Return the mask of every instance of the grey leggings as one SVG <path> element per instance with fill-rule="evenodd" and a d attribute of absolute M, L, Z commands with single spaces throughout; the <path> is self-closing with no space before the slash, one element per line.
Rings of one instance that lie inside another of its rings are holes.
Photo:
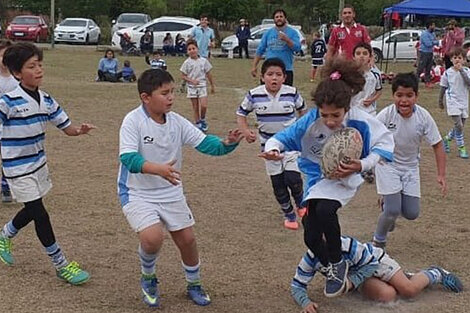
<path fill-rule="evenodd" d="M 461 115 L 452 115 L 451 117 L 454 123 L 454 131 L 459 133 L 463 133 L 463 130 L 465 122 L 466 119 L 461 117 Z"/>
<path fill-rule="evenodd" d="M 379 216 L 377 226 L 374 237 L 378 241 L 385 242 L 387 237 L 387 233 L 396 220 L 400 215 L 409 220 L 414 220 L 419 216 L 420 208 L 420 199 L 421 198 L 402 194 L 401 192 L 394 194 L 384 196 L 384 200 L 383 211 Z"/>

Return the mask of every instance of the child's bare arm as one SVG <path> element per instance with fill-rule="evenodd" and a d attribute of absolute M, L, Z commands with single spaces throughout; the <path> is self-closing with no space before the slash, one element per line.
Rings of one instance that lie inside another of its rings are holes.
<path fill-rule="evenodd" d="M 374 102 L 379 99 L 382 94 L 382 90 L 376 90 L 374 94 L 369 98 L 364 100 L 364 105 L 368 106 L 372 104 Z"/>
<path fill-rule="evenodd" d="M 192 79 L 187 75 L 185 73 L 181 72 L 182 74 L 182 79 L 192 84 L 196 85 L 200 82 L 196 81 L 198 80 Z"/>
<path fill-rule="evenodd" d="M 245 138 L 248 143 L 252 143 L 256 141 L 256 136 L 255 132 L 250 129 L 248 124 L 247 119 L 245 116 L 242 116 L 238 115 L 237 118 L 237 123 L 239 128 L 243 134 Z"/>
<path fill-rule="evenodd" d="M 437 169 L 437 181 L 440 186 L 443 195 L 444 197 L 447 193 L 446 172 L 446 155 L 443 147 L 443 143 L 442 140 L 436 144 L 432 146 L 434 151 L 436 161 Z"/>
<path fill-rule="evenodd" d="M 215 86 L 213 78 L 211 73 L 210 71 L 206 73 L 207 80 L 208 80 L 211 86 L 211 93 L 215 93 Z"/>
<path fill-rule="evenodd" d="M 176 159 L 165 164 L 160 164 L 147 161 L 146 160 L 142 166 L 142 174 L 151 174 L 160 176 L 168 181 L 174 185 L 178 185 L 181 180 L 181 173 L 176 169 L 172 166 L 176 163 Z"/>
<path fill-rule="evenodd" d="M 64 133 L 68 135 L 69 136 L 77 136 L 85 134 L 88 134 L 92 129 L 96 129 L 97 128 L 93 125 L 88 123 L 84 123 L 79 126 L 73 125 L 68 126 L 67 128 L 63 129 Z"/>

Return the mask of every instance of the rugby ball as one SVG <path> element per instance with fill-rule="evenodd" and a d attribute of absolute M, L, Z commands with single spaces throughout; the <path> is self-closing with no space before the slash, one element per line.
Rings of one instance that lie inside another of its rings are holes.
<path fill-rule="evenodd" d="M 336 171 L 340 162 L 347 163 L 354 159 L 360 159 L 363 146 L 362 136 L 357 129 L 351 127 L 347 127 L 336 131 L 327 139 L 322 151 L 321 166 L 323 174 L 326 178 L 332 178 L 333 173 Z"/>

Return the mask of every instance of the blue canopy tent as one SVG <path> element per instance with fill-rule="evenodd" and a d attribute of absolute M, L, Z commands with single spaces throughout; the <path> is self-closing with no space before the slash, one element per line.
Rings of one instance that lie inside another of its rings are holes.
<path fill-rule="evenodd" d="M 385 13 L 391 13 L 395 12 L 401 14 L 413 14 L 437 16 L 460 17 L 470 17 L 470 0 L 406 0 L 404 1 L 385 9 Z"/>
<path fill-rule="evenodd" d="M 388 14 L 396 13 L 401 14 L 413 14 L 429 16 L 461 17 L 466 18 L 470 18 L 470 0 L 406 0 L 404 1 L 384 9 L 384 12 Z M 384 42 L 382 42 L 382 52 L 384 47 Z M 385 67 L 388 68 L 388 59 Z M 388 45 L 388 51 L 390 48 L 390 41 Z M 385 33 L 385 23 L 384 25 L 384 35 Z"/>

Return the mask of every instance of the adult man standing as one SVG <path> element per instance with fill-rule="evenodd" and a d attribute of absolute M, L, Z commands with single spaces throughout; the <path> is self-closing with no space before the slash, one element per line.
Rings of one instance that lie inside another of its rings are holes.
<path fill-rule="evenodd" d="M 294 52 L 299 52 L 301 48 L 300 39 L 297 31 L 287 25 L 287 19 L 286 12 L 281 9 L 277 9 L 272 16 L 276 25 L 264 33 L 260 43 L 256 52 L 255 58 L 253 62 L 251 73 L 253 77 L 257 77 L 257 66 L 264 53 L 266 59 L 275 58 L 279 58 L 284 62 L 286 69 L 286 79 L 284 83 L 292 86 L 293 82 L 293 70 Z"/>
<path fill-rule="evenodd" d="M 356 45 L 362 42 L 369 43 L 371 41 L 368 33 L 367 28 L 355 22 L 355 9 L 350 5 L 346 4 L 341 13 L 342 21 L 341 25 L 332 29 L 328 44 L 328 51 L 326 55 L 327 60 L 337 55 L 342 55 L 348 59 L 353 59 L 353 50 Z"/>
<path fill-rule="evenodd" d="M 191 34 L 191 36 L 197 43 L 199 51 L 199 56 L 206 58 L 210 58 L 210 50 L 214 45 L 214 40 L 215 38 L 213 29 L 208 26 L 208 19 L 207 15 L 203 14 L 200 17 L 200 25 L 194 28 Z"/>
<path fill-rule="evenodd" d="M 458 47 L 462 47 L 465 35 L 463 30 L 457 26 L 457 21 L 452 19 L 448 23 L 447 30 L 442 41 L 445 65 L 446 69 L 447 69 L 453 66 L 449 56 L 450 51 L 454 48 Z"/>
<path fill-rule="evenodd" d="M 419 62 L 417 70 L 417 76 L 419 77 L 424 70 L 424 76 L 425 84 L 426 88 L 432 88 L 433 84 L 430 82 L 431 76 L 430 72 L 432 67 L 433 61 L 433 47 L 439 44 L 434 33 L 435 24 L 431 22 L 426 22 L 426 30 L 422 32 L 420 37 L 419 58 Z"/>
<path fill-rule="evenodd" d="M 242 56 L 242 50 L 246 50 L 245 51 L 246 58 L 249 58 L 248 45 L 248 39 L 250 38 L 251 34 L 249 26 L 246 23 L 245 19 L 240 19 L 240 24 L 237 28 L 236 32 L 236 36 L 238 39 L 239 57 L 241 60 Z"/>

